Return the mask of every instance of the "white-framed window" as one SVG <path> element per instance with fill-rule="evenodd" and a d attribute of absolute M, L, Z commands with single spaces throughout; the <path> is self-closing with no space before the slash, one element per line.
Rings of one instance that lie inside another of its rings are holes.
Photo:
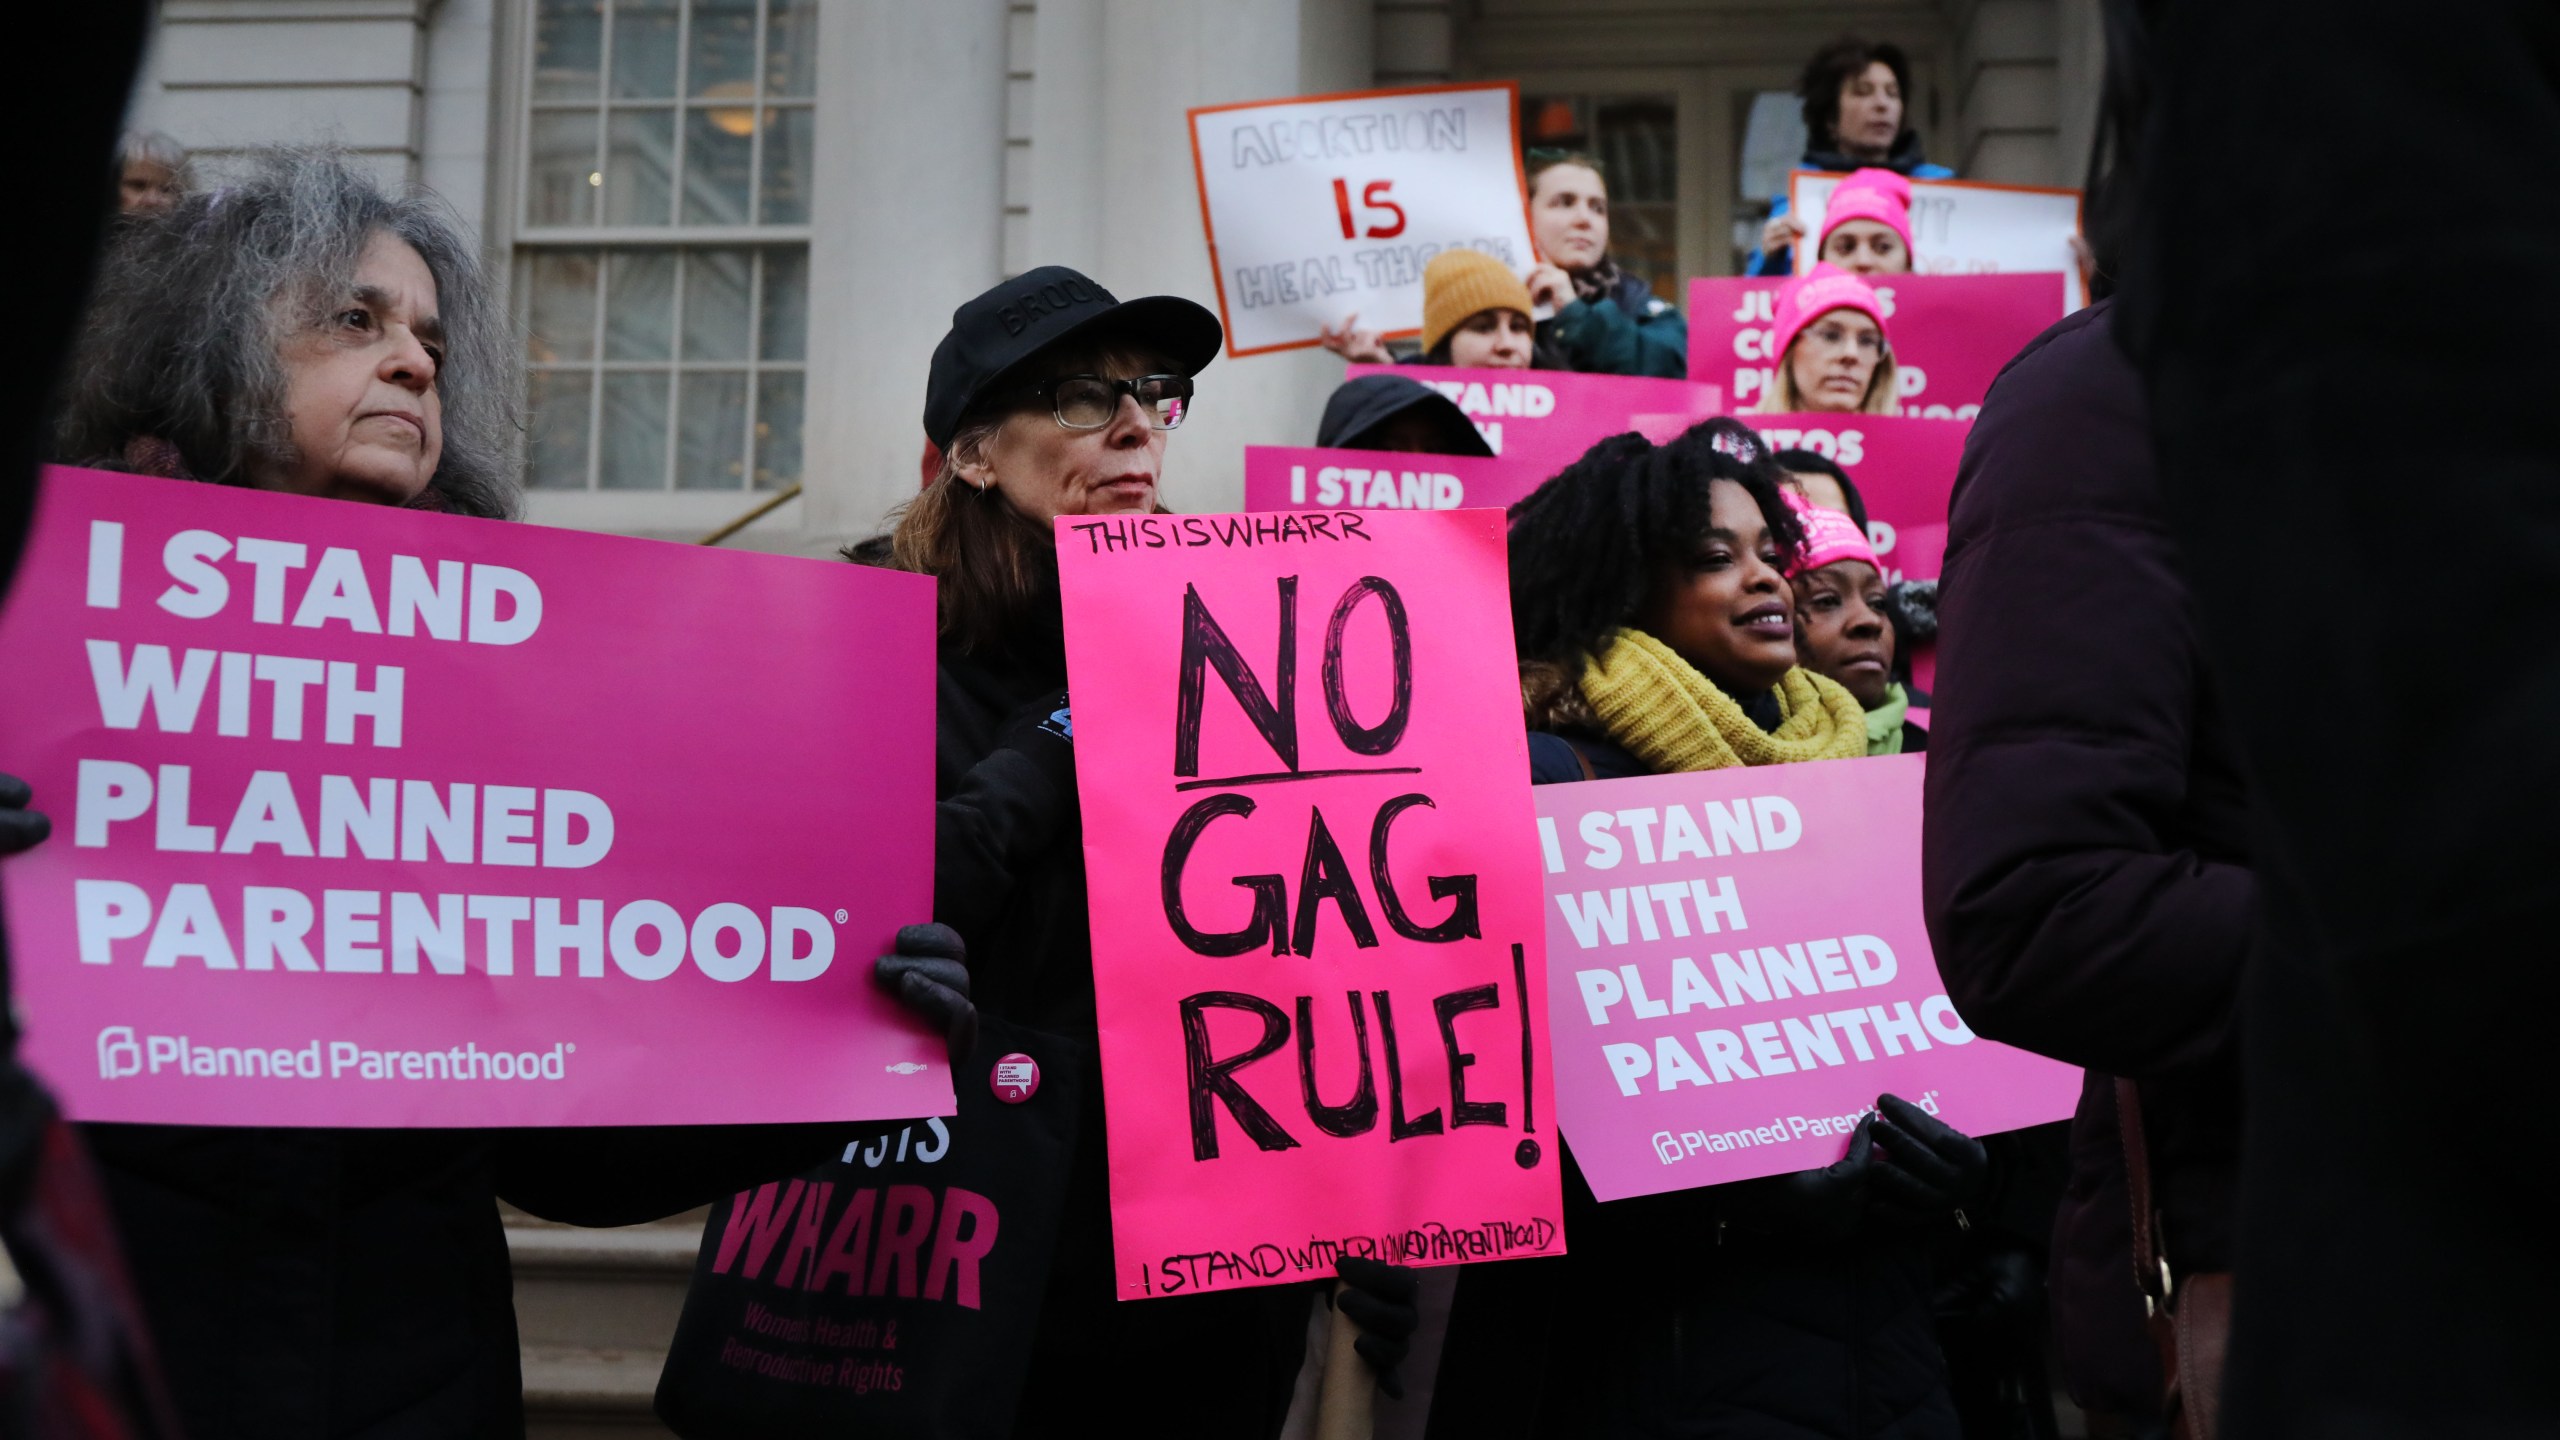
<path fill-rule="evenodd" d="M 528 0 L 511 293 L 528 340 L 528 485 L 537 491 L 737 491 L 782 489 L 801 479 L 817 0 Z"/>

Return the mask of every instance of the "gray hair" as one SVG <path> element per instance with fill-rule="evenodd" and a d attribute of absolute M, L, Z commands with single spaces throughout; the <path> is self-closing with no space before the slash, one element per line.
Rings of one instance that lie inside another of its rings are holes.
<path fill-rule="evenodd" d="M 517 511 L 520 487 L 514 462 L 519 359 L 469 240 L 443 201 L 415 189 L 392 198 L 332 147 L 260 151 L 245 182 L 188 197 L 167 214 L 122 226 L 103 263 L 63 396 L 56 453 L 72 463 L 123 470 L 138 441 L 173 446 L 187 475 L 210 482 L 247 485 L 258 469 L 291 463 L 282 343 L 321 322 L 351 293 L 358 257 L 374 234 L 388 234 L 413 247 L 434 277 L 446 345 L 436 378 L 444 441 L 426 504 L 462 514 L 506 519 Z"/>
<path fill-rule="evenodd" d="M 115 158 L 115 173 L 120 177 L 128 165 L 138 161 L 155 164 L 169 171 L 177 188 L 182 194 L 194 188 L 193 169 L 188 151 L 179 141 L 165 132 L 146 129 L 128 130 L 120 137 Z"/>

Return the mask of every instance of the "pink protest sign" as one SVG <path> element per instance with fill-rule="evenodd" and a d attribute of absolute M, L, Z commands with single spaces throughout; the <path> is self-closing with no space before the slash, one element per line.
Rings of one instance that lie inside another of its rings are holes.
<path fill-rule="evenodd" d="M 10 948 L 31 1061 L 79 1120 L 318 1126 L 529 1126 L 804 1122 L 951 1114 L 954 1097 L 942 1041 L 901 1015 L 869 980 L 870 959 L 930 908 L 933 589 L 905 574 L 115 474 L 49 469 L 26 559 L 0 619 L 0 737 L 55 831 L 5 870 Z"/>
<path fill-rule="evenodd" d="M 1314 448 L 1247 446 L 1244 500 L 1249 511 L 1331 509 L 1502 509 L 1534 490 L 1547 476 L 1500 458 Z"/>
<path fill-rule="evenodd" d="M 2058 273 L 1970 275 L 1902 275 L 1870 277 L 1883 308 L 1897 366 L 1902 414 L 1919 418 L 1969 419 L 1977 412 L 1994 377 L 2022 347 L 2064 315 L 2064 276 Z M 1736 413 L 1745 413 L 1765 397 L 1774 357 L 1768 354 L 1773 298 L 1787 277 L 1697 278 L 1690 283 L 1689 371 L 1692 376 L 1723 382 Z"/>
<path fill-rule="evenodd" d="M 1321 1278 L 1344 1253 L 1423 1265 L 1558 1253 L 1564 1248 L 1546 1045 L 1543 924 L 1499 512 L 1464 510 L 1065 518 L 1057 522 L 1096 973 L 1119 1294 L 1131 1298 Z"/>
<path fill-rule="evenodd" d="M 1975 1037 L 1943 993 L 1922 917 L 1919 864 L 1923 756 L 1900 756 L 1542 786 L 1535 791 L 1549 902 L 1550 998 L 1561 1123 L 1595 1195 L 1603 1201 L 1819 1167 L 1840 1159 L 1856 1121 L 1883 1092 L 1899 1094 L 1977 1136 L 2055 1120 L 2072 1114 L 2081 1082 L 2078 1069 Z"/>
<path fill-rule="evenodd" d="M 1714 385 L 1681 380 L 1541 370 L 1477 369 L 1433 366 L 1353 365 L 1346 367 L 1346 378 L 1393 373 L 1434 387 L 1459 406 L 1506 465 L 1519 467 L 1529 490 L 1572 463 L 1601 438 L 1631 430 L 1634 416 L 1680 414 L 1702 420 L 1724 412 L 1724 392 Z"/>

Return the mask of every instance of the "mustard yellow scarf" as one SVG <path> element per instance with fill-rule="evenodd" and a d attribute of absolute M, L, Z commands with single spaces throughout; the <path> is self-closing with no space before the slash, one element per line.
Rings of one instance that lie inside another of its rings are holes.
<path fill-rule="evenodd" d="M 1774 732 L 1763 732 L 1734 700 L 1662 642 L 1642 631 L 1622 629 L 1579 683 L 1583 695 L 1615 741 L 1659 772 L 1666 773 L 1866 756 L 1867 728 L 1863 708 L 1843 686 L 1799 667 L 1788 669 L 1775 692 L 1782 722 Z"/>

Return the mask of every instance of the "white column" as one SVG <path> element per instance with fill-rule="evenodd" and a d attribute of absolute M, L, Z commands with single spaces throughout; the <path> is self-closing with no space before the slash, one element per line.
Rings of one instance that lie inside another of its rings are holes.
<path fill-rule="evenodd" d="M 818 46 L 817 177 L 813 192 L 805 474 L 800 551 L 817 551 L 879 531 L 889 511 L 916 491 L 923 438 L 922 411 L 931 354 L 957 304 L 1000 279 L 1005 86 L 1005 0 L 932 0 L 924 5 L 829 1 L 822 10 Z"/>

